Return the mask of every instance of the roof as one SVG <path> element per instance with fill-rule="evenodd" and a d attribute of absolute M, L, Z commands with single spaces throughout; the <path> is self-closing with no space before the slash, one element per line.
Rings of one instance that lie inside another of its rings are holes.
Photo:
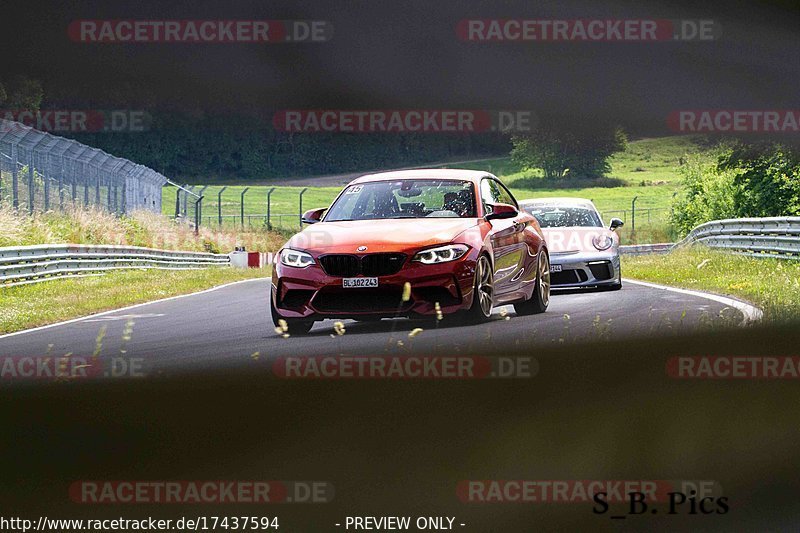
<path fill-rule="evenodd" d="M 416 169 L 412 170 L 407 170 L 383 172 L 364 175 L 357 178 L 351 182 L 351 184 L 375 181 L 387 181 L 411 179 L 453 179 L 469 181 L 477 181 L 482 178 L 491 174 L 485 171 L 481 171 L 461 169 Z"/>
<path fill-rule="evenodd" d="M 571 206 L 589 206 L 594 207 L 593 203 L 590 199 L 571 197 L 543 197 L 539 198 L 519 200 L 518 204 L 531 205 L 548 205 Z"/>

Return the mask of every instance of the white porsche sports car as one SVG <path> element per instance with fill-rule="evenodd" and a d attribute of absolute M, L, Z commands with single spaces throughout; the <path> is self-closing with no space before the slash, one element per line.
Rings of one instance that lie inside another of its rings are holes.
<path fill-rule="evenodd" d="M 599 212 L 590 200 L 578 198 L 540 198 L 519 201 L 520 209 L 529 213 L 537 219 L 546 239 L 551 256 L 551 281 L 553 288 L 603 287 L 612 290 L 620 289 L 622 285 L 619 248 L 619 236 L 615 230 L 624 224 L 619 218 L 612 218 L 608 227 L 605 226 Z"/>

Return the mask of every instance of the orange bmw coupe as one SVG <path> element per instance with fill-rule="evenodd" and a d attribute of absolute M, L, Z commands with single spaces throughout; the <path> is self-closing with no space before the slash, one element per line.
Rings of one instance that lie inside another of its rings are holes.
<path fill-rule="evenodd" d="M 273 270 L 270 299 L 273 323 L 286 325 L 290 333 L 306 334 L 316 321 L 328 318 L 371 320 L 399 316 L 452 315 L 470 321 L 488 320 L 495 305 L 513 304 L 517 314 L 525 315 L 545 312 L 550 299 L 550 266 L 547 246 L 536 218 L 520 209 L 514 197 L 498 178 L 486 172 L 449 169 L 425 169 L 370 174 L 348 183 L 329 208 L 307 210 L 302 219 L 311 226 L 292 237 L 280 250 Z"/>

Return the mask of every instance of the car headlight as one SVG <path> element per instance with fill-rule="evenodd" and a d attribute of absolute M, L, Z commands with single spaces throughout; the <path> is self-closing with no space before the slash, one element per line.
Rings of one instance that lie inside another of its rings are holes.
<path fill-rule="evenodd" d="M 454 244 L 428 249 L 418 252 L 411 261 L 417 261 L 426 264 L 433 264 L 447 262 L 457 260 L 467 253 L 469 247 L 462 244 Z"/>
<path fill-rule="evenodd" d="M 286 248 L 281 251 L 280 256 L 280 260 L 283 265 L 300 268 L 304 268 L 314 264 L 315 261 L 311 255 L 305 252 Z"/>
<path fill-rule="evenodd" d="M 606 250 L 613 245 L 613 239 L 607 235 L 596 235 L 592 240 L 593 245 L 597 250 L 601 251 Z"/>

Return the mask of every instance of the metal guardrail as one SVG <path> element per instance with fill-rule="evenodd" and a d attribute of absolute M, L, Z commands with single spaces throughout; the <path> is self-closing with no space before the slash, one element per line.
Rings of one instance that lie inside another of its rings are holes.
<path fill-rule="evenodd" d="M 625 245 L 619 246 L 620 253 L 624 255 L 634 255 L 657 254 L 667 254 L 673 247 L 675 243 L 659 243 L 655 244 Z"/>
<path fill-rule="evenodd" d="M 194 269 L 230 265 L 229 255 L 197 252 L 163 250 L 131 246 L 58 244 L 60 245 L 38 245 L 0 248 L 0 287 L 5 287 L 49 280 L 63 277 L 93 275 L 115 270 L 130 269 L 154 269 L 177 270 Z"/>
<path fill-rule="evenodd" d="M 697 243 L 713 248 L 724 250 L 737 254 L 758 257 L 770 257 L 790 259 L 800 259 L 800 217 L 766 217 L 764 218 L 753 218 L 731 219 L 711 221 L 697 226 L 681 241 L 674 246 L 679 247 Z"/>

